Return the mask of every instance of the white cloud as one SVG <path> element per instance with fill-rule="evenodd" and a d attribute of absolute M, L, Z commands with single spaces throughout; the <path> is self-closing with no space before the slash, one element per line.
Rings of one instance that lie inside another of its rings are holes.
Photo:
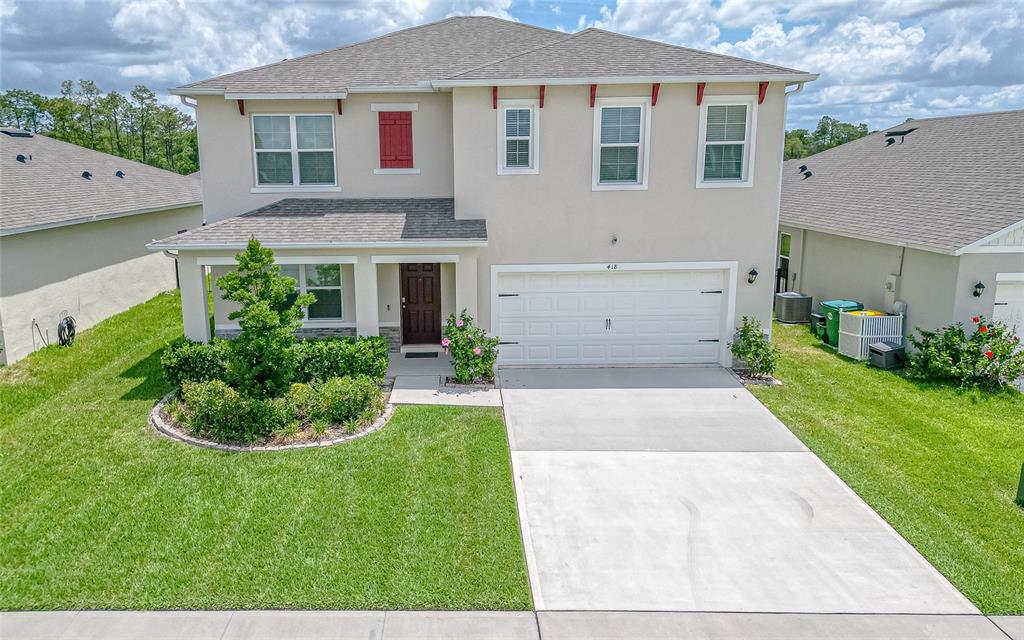
<path fill-rule="evenodd" d="M 981 65 L 987 64 L 992 58 L 991 52 L 978 42 L 971 42 L 961 45 L 951 45 L 941 50 L 933 59 L 930 68 L 934 72 L 949 66 L 957 65 L 963 62 L 969 62 Z"/>

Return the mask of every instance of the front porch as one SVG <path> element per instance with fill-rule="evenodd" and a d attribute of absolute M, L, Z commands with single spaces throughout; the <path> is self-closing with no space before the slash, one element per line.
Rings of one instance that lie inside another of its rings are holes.
<path fill-rule="evenodd" d="M 216 280 L 236 267 L 235 255 L 254 237 L 273 252 L 282 273 L 295 279 L 299 293 L 312 293 L 317 301 L 307 309 L 299 335 L 307 339 L 340 336 L 385 336 L 393 353 L 414 345 L 437 347 L 446 317 L 461 310 L 477 316 L 478 249 L 487 245 L 485 221 L 455 218 L 452 198 L 368 199 L 295 199 L 284 199 L 271 205 L 148 244 L 150 250 L 176 250 L 185 337 L 206 342 L 213 336 L 233 337 L 240 329 L 228 316 L 235 308 L 234 303 L 224 300 Z"/>

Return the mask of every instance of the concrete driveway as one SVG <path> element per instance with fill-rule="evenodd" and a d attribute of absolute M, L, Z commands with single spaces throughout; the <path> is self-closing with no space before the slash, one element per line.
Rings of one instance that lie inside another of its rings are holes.
<path fill-rule="evenodd" d="M 503 369 L 500 378 L 528 564 L 536 609 L 552 611 L 683 611 L 837 613 L 977 613 L 976 609 L 727 372 L 719 368 L 681 368 Z"/>

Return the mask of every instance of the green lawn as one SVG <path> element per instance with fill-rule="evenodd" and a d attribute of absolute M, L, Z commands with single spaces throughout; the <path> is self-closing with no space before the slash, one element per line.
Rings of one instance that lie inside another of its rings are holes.
<path fill-rule="evenodd" d="M 181 333 L 178 296 L 159 296 L 80 335 L 73 348 L 51 347 L 0 373 L 0 609 L 185 608 L 529 609 L 531 605 L 502 416 L 497 409 L 401 407 L 383 431 L 347 444 L 318 450 L 233 454 L 195 448 L 157 436 L 147 425 L 148 410 L 168 389 L 160 374 L 159 353 L 165 343 Z"/>
<path fill-rule="evenodd" d="M 1024 395 L 1014 392 L 986 394 L 914 382 L 899 374 L 877 370 L 838 356 L 815 341 L 804 326 L 775 325 L 775 340 L 784 352 L 776 375 L 785 383 L 780 388 L 755 387 L 752 391 L 822 459 L 985 613 L 1024 614 L 1024 511 L 1014 503 L 1024 457 Z"/>

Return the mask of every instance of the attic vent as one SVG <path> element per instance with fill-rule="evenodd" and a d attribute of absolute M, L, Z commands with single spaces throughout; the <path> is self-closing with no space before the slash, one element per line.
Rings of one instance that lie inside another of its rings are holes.
<path fill-rule="evenodd" d="M 904 141 L 906 136 L 918 129 L 917 127 L 907 129 L 901 130 L 894 130 L 886 132 L 886 146 L 890 146 L 895 143 L 895 138 L 899 136 L 901 145 Z"/>
<path fill-rule="evenodd" d="M 22 130 L 4 130 L 1 132 L 11 137 L 26 138 L 30 138 L 34 136 L 31 132 Z"/>
<path fill-rule="evenodd" d="M 798 169 L 798 173 L 802 173 L 808 170 L 808 169 L 807 165 L 801 165 Z"/>
<path fill-rule="evenodd" d="M 115 172 L 115 176 L 119 178 L 123 178 L 125 177 L 125 173 L 121 170 L 119 170 Z"/>
<path fill-rule="evenodd" d="M 22 154 L 18 154 L 16 157 L 16 161 L 19 162 L 24 163 L 28 162 L 26 156 Z"/>
<path fill-rule="evenodd" d="M 811 171 L 807 170 L 803 172 L 804 177 L 803 179 L 805 180 L 809 178 L 813 175 Z"/>
<path fill-rule="evenodd" d="M 81 175 L 83 179 L 90 180 L 92 176 L 91 172 L 87 171 L 83 171 Z"/>

